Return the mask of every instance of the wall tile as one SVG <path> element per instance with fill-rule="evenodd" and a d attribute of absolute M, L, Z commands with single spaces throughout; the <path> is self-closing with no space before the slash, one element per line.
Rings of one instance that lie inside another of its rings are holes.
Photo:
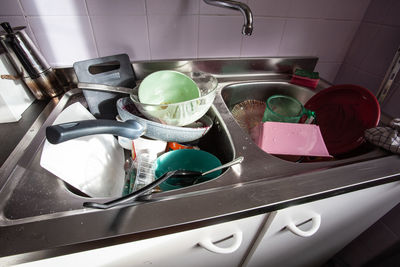
<path fill-rule="evenodd" d="M 323 20 L 325 21 L 318 22 L 316 26 L 318 27 L 317 31 L 316 50 L 320 61 L 342 62 L 357 30 L 360 22 L 345 21 L 329 20 Z"/>
<path fill-rule="evenodd" d="M 366 23 L 362 22 L 355 36 L 346 56 L 345 61 L 346 62 L 355 66 L 361 67 L 361 65 L 365 58 L 369 53 L 371 46 L 372 40 L 374 40 L 379 29 L 379 26 L 370 23 Z"/>
<path fill-rule="evenodd" d="M 173 15 L 148 15 L 149 27 L 149 33 L 151 57 L 153 59 L 196 58 L 197 54 L 198 34 L 198 15 L 177 16 Z"/>
<path fill-rule="evenodd" d="M 383 217 L 381 220 L 389 229 L 397 235 L 398 240 L 400 240 L 400 204 L 398 204 L 389 212 L 384 216 Z M 398 116 L 396 117 L 400 117 L 400 111 L 398 108 Z M 398 95 L 400 97 L 400 93 L 398 89 L 394 92 L 399 92 Z M 396 85 L 397 87 L 400 85 Z M 400 98 L 399 98 L 396 99 L 399 100 Z M 396 102 L 399 103 L 398 101 Z"/>
<path fill-rule="evenodd" d="M 365 243 L 359 242 L 357 239 L 353 241 L 337 254 L 335 257 L 340 264 L 340 265 L 337 266 L 356 267 L 360 267 L 364 265 L 369 259 L 368 255 L 366 254 L 366 250 L 367 248 Z M 329 265 L 325 266 L 328 267 Z"/>
<path fill-rule="evenodd" d="M 341 67 L 338 72 L 337 76 L 335 77 L 334 84 L 348 84 L 348 83 L 352 84 L 356 84 L 357 82 L 357 76 L 359 72 L 359 69 L 353 66 L 345 63 L 341 65 Z"/>
<path fill-rule="evenodd" d="M 113 1 L 107 0 L 86 0 L 88 8 L 89 15 L 145 15 L 146 13 L 145 4 L 145 0 L 111 0 Z"/>
<path fill-rule="evenodd" d="M 328 0 L 326 4 L 328 8 L 327 8 L 325 12 L 324 17 L 338 19 L 345 19 L 361 21 L 371 1 L 372 0 L 350 0 L 352 1 L 344 0 Z"/>
<path fill-rule="evenodd" d="M 0 12 L 0 16 L 10 16 L 19 15 L 23 15 L 22 11 L 18 2 L 19 1 L 13 0 L 0 0 L 0 7 L 1 5 Z"/>
<path fill-rule="evenodd" d="M 393 26 L 400 26 L 399 12 L 400 10 L 400 1 L 396 0 L 398 1 L 392 1 L 392 3 L 387 14 L 384 18 L 384 24 L 390 25 Z"/>
<path fill-rule="evenodd" d="M 286 22 L 284 33 L 279 51 L 279 55 L 284 56 L 316 56 L 318 44 L 320 40 L 318 35 L 320 31 L 322 21 L 313 19 L 288 19 Z"/>
<path fill-rule="evenodd" d="M 241 56 L 275 56 L 278 54 L 281 38 L 282 38 L 285 21 L 284 19 L 274 18 L 269 18 L 255 17 L 255 21 L 257 24 L 257 28 L 254 30 L 252 35 L 243 37 L 243 42 Z"/>
<path fill-rule="evenodd" d="M 147 32 L 146 16 L 93 16 L 91 19 L 96 42 L 100 56 L 105 56 L 122 53 L 127 53 L 132 61 L 137 60 L 150 60 L 149 44 Z"/>
<path fill-rule="evenodd" d="M 362 70 L 360 70 L 357 75 L 356 78 L 355 83 L 368 89 L 374 94 L 376 94 L 378 91 L 383 77 L 378 76 L 374 74 L 369 73 Z"/>
<path fill-rule="evenodd" d="M 323 62 L 319 61 L 316 66 L 315 69 L 315 71 L 319 72 L 319 76 L 324 79 L 331 83 L 333 83 L 341 65 L 341 63 L 335 63 Z"/>
<path fill-rule="evenodd" d="M 370 43 L 371 47 L 368 54 L 365 58 L 362 63 L 362 69 L 379 76 L 383 76 L 386 72 L 399 46 L 400 42 L 400 27 L 379 26 L 379 29 L 374 39 Z"/>
<path fill-rule="evenodd" d="M 374 94 L 376 94 L 378 90 L 383 77 L 381 77 L 375 74 L 361 70 L 350 65 L 346 64 L 342 64 L 341 68 L 339 70 L 334 82 L 336 84 L 347 84 L 347 83 L 360 85 L 370 90 Z"/>
<path fill-rule="evenodd" d="M 199 50 L 198 54 L 200 58 L 213 57 L 237 57 L 240 53 L 242 36 L 241 31 L 243 22 L 241 17 L 231 16 L 200 16 L 199 35 Z"/>
<path fill-rule="evenodd" d="M 26 26 L 28 25 L 24 17 L 25 16 L 0 16 L 0 22 L 9 22 L 11 26 L 11 27 Z M 1 30 L 3 30 L 2 27 Z"/>
<path fill-rule="evenodd" d="M 36 16 L 59 15 L 87 15 L 86 5 L 84 0 L 59 0 L 55 1 L 51 0 L 20 0 L 25 13 L 25 15 Z"/>
<path fill-rule="evenodd" d="M 382 223 L 379 221 L 369 228 L 363 233 L 348 245 L 345 249 L 338 253 L 342 263 L 346 266 L 353 266 L 351 267 L 363 266 L 386 249 L 390 247 L 395 244 L 396 240 L 396 236 Z"/>
<path fill-rule="evenodd" d="M 328 0 L 293 0 L 289 9 L 288 14 L 289 17 L 302 18 L 322 18 L 326 12 L 327 8 L 327 4 L 326 1 Z"/>
<path fill-rule="evenodd" d="M 193 14 L 199 14 L 199 1 L 201 0 L 167 0 L 169 1 L 161 0 L 147 0 L 147 13 L 152 15 L 153 14 L 178 14 L 182 15 Z"/>
<path fill-rule="evenodd" d="M 252 11 L 254 16 L 274 16 L 283 17 L 287 16 L 292 0 L 249 0 L 248 4 Z"/>
<path fill-rule="evenodd" d="M 400 84 L 394 84 L 389 93 L 390 94 L 387 99 L 385 99 L 384 103 L 382 108 L 384 112 L 391 116 L 395 118 L 400 118 L 400 110 L 399 106 L 400 100 Z M 388 214 L 384 221 L 390 228 L 392 231 L 396 233 L 399 238 L 400 236 L 400 218 L 399 207 L 396 207 L 395 212 L 391 212 L 390 215 Z"/>
<path fill-rule="evenodd" d="M 397 0 L 372 0 L 365 14 L 364 19 L 365 22 L 382 23 L 383 23 L 388 13 L 391 8 L 393 1 L 399 1 Z"/>
<path fill-rule="evenodd" d="M 366 252 L 366 256 L 369 260 L 374 258 L 374 257 L 378 256 L 384 251 L 389 248 L 396 243 L 397 239 L 396 235 L 387 228 L 387 226 L 380 221 L 379 221 L 371 227 L 366 230 L 360 237 L 360 242 L 365 243 L 367 248 Z"/>
<path fill-rule="evenodd" d="M 88 17 L 84 16 L 52 16 L 50 17 L 30 17 L 28 19 L 42 52 L 49 63 L 53 66 L 71 66 L 74 62 L 96 57 L 98 56 L 96 51 Z"/>
<path fill-rule="evenodd" d="M 218 14 L 223 15 L 239 15 L 241 14 L 240 11 L 235 10 L 227 8 L 224 8 L 207 4 L 202 0 L 200 0 L 200 14 L 205 15 L 214 15 Z M 236 0 L 239 2 L 247 3 L 247 0 Z"/>

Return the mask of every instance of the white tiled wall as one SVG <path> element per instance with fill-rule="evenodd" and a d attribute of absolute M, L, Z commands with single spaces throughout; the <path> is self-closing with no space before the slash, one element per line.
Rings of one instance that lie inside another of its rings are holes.
<path fill-rule="evenodd" d="M 317 67 L 323 77 L 333 81 L 369 4 L 369 0 L 241 0 L 250 6 L 254 15 L 254 34 L 248 37 L 241 35 L 243 18 L 240 12 L 208 5 L 201 0 L 16 0 L 0 0 L 0 20 L 10 22 L 14 26 L 27 25 L 29 33 L 36 42 L 51 65 L 56 66 L 71 66 L 73 62 L 90 58 L 125 52 L 129 55 L 132 61 L 142 60 L 193 58 L 228 57 L 293 56 L 319 56 L 320 60 Z"/>
<path fill-rule="evenodd" d="M 399 17 L 400 11 L 400 1 L 396 0 L 372 0 L 368 8 L 345 58 L 345 60 L 341 67 L 335 80 L 335 83 L 350 83 L 359 84 L 369 89 L 374 93 L 377 93 L 385 74 L 400 44 L 400 21 Z M 400 77 L 398 77 L 390 93 L 381 106 L 381 110 L 394 117 L 400 117 L 400 109 L 398 104 L 400 100 Z"/>

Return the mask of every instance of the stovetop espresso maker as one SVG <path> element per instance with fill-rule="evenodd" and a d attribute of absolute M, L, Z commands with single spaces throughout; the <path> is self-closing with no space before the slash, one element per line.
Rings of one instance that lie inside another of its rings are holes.
<path fill-rule="evenodd" d="M 36 98 L 40 100 L 51 98 L 63 93 L 62 87 L 54 71 L 45 59 L 33 42 L 26 33 L 23 26 L 12 28 L 8 22 L 4 22 L 0 24 L 4 31 L 0 31 L 0 42 L 7 54 L 12 64 L 19 75 Z"/>

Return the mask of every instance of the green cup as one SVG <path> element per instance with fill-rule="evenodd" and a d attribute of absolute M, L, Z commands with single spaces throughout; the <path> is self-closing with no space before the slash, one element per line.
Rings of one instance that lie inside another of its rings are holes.
<path fill-rule="evenodd" d="M 273 95 L 267 99 L 266 104 L 266 108 L 263 117 L 262 121 L 264 122 L 268 121 L 279 122 L 298 123 L 303 117 L 307 117 L 306 123 L 310 123 L 315 117 L 315 113 L 307 109 L 296 99 L 289 96 L 283 95 Z"/>

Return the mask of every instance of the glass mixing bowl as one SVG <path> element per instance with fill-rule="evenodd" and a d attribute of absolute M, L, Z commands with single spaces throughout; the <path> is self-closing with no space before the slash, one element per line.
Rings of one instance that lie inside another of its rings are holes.
<path fill-rule="evenodd" d="M 139 102 L 138 93 L 138 89 L 140 85 L 134 88 L 130 97 L 136 107 L 146 118 L 164 124 L 176 126 L 184 126 L 194 122 L 201 118 L 209 109 L 215 98 L 217 90 L 218 82 L 216 78 L 208 73 L 198 72 L 183 73 L 193 80 L 197 85 L 200 91 L 200 97 L 187 101 L 169 104 L 147 104 Z"/>

